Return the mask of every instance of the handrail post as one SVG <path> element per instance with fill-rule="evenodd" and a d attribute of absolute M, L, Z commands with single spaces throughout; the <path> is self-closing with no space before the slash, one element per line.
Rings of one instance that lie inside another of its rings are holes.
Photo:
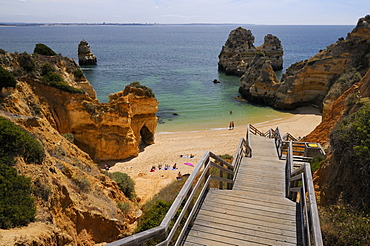
<path fill-rule="evenodd" d="M 206 191 L 207 193 L 210 189 L 210 184 L 208 183 L 207 185 L 206 181 L 209 177 L 210 175 L 210 169 L 207 169 L 204 181 L 204 184 L 208 186 L 206 187 Z M 209 155 L 208 157 L 205 161 L 204 163 L 204 167 L 205 169 L 208 164 L 210 160 L 210 159 Z"/>
<path fill-rule="evenodd" d="M 223 182 L 221 181 L 219 181 L 219 189 L 222 190 L 223 188 Z M 223 177 L 224 174 L 222 170 L 219 170 L 219 177 Z M 220 166 L 223 167 L 223 165 L 224 164 L 220 163 Z"/>
<path fill-rule="evenodd" d="M 290 180 L 293 166 L 292 155 L 292 143 L 290 140 L 289 144 L 287 156 L 286 161 L 286 197 L 292 199 L 292 192 L 290 192 Z"/>

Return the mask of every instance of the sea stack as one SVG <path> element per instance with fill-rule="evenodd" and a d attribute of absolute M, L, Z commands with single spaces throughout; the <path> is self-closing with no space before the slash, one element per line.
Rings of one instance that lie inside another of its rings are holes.
<path fill-rule="evenodd" d="M 283 54 L 283 46 L 281 45 L 281 41 L 275 36 L 271 34 L 269 34 L 264 37 L 264 41 L 263 45 L 257 48 L 257 49 L 262 51 L 265 55 L 266 57 L 270 59 L 273 70 L 276 71 L 283 69 L 283 58 L 282 60 Z"/>
<path fill-rule="evenodd" d="M 357 83 L 367 74 L 370 67 L 370 15 L 358 20 L 357 26 L 347 35 L 346 39 L 340 37 L 337 42 L 328 46 L 325 50 L 321 50 L 319 53 L 308 59 L 303 61 L 297 62 L 288 67 L 282 77 L 279 84 L 269 71 L 267 63 L 265 69 L 260 72 L 252 66 L 241 79 L 241 85 L 239 91 L 244 99 L 256 102 L 262 102 L 276 109 L 289 110 L 295 109 L 301 107 L 313 106 L 318 108 L 322 111 L 324 116 L 333 109 L 334 102 L 346 91 L 353 85 Z M 272 45 L 271 50 L 275 51 L 277 46 Z M 271 65 L 273 67 L 272 60 L 270 57 Z M 258 61 L 262 64 L 263 60 Z M 277 41 L 270 42 L 272 44 Z"/>
<path fill-rule="evenodd" d="M 79 65 L 96 65 L 97 63 L 97 59 L 95 55 L 90 51 L 90 46 L 89 46 L 87 41 L 83 40 L 79 43 L 78 49 L 78 53 Z"/>
<path fill-rule="evenodd" d="M 219 70 L 225 72 L 225 74 L 230 75 L 242 76 L 248 69 L 251 65 L 254 59 L 256 54 L 262 52 L 267 58 L 271 60 L 271 65 L 274 70 L 278 70 L 282 69 L 283 59 L 283 48 L 279 39 L 275 36 L 271 34 L 266 35 L 264 39 L 264 44 L 259 47 L 255 47 L 254 44 L 255 38 L 252 33 L 251 30 L 247 30 L 241 27 L 239 27 L 231 31 L 228 38 L 219 55 L 219 59 L 218 66 Z"/>

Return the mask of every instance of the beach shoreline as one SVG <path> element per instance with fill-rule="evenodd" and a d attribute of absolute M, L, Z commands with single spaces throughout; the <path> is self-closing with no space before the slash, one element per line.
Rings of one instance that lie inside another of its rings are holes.
<path fill-rule="evenodd" d="M 237 126 L 232 130 L 228 128 L 216 128 L 208 130 L 168 132 L 159 132 L 155 134 L 155 143 L 147 147 L 136 157 L 127 161 L 122 161 L 114 163 L 110 169 L 110 172 L 121 172 L 126 173 L 135 181 L 135 191 L 141 206 L 148 201 L 163 188 L 169 184 L 175 181 L 179 171 L 182 175 L 191 173 L 194 168 L 183 163 L 192 163 L 195 167 L 205 151 L 210 151 L 217 155 L 223 155 L 227 154 L 233 156 L 240 139 L 245 137 L 247 125 Z M 311 132 L 321 121 L 321 115 L 317 109 L 305 107 L 294 111 L 287 117 L 270 120 L 266 122 L 252 124 L 263 132 L 273 128 L 279 127 L 282 136 L 287 132 L 296 137 L 303 137 Z M 164 170 L 164 166 L 170 166 L 170 170 Z M 150 172 L 152 167 L 156 167 L 155 172 Z M 171 169 L 176 162 L 177 169 Z M 162 170 L 157 169 L 160 164 L 162 166 Z M 191 155 L 195 156 L 192 158 L 187 158 Z"/>

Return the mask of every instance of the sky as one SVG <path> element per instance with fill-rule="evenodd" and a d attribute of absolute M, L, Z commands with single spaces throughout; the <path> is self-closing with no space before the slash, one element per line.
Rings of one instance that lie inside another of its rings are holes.
<path fill-rule="evenodd" d="M 359 19 L 370 13 L 370 0 L 0 0 L 0 22 L 53 23 L 146 23 L 173 24 L 198 23 L 210 23 L 221 24 L 228 23 L 274 25 L 355 25 Z"/>

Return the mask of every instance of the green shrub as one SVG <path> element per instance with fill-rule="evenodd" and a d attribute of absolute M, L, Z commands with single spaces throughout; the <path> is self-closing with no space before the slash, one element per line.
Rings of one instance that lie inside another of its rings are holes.
<path fill-rule="evenodd" d="M 120 210 L 125 214 L 127 214 L 129 212 L 130 208 L 130 204 L 128 203 L 124 203 L 118 202 L 117 205 Z"/>
<path fill-rule="evenodd" d="M 370 189 L 370 127 L 370 105 L 363 105 L 358 111 L 343 119 L 334 130 L 331 135 L 331 144 L 335 160 L 340 166 L 340 171 L 338 179 L 343 185 L 343 197 L 344 201 L 368 212 L 370 212 L 370 193 L 368 192 Z"/>
<path fill-rule="evenodd" d="M 85 193 L 89 192 L 91 188 L 90 186 L 91 186 L 90 182 L 84 177 L 76 177 L 72 178 L 73 183 L 79 188 L 79 190 Z"/>
<path fill-rule="evenodd" d="M 136 230 L 136 233 L 150 229 L 160 225 L 160 224 L 165 216 L 171 205 L 169 202 L 166 202 L 162 200 L 157 200 L 148 210 L 144 211 L 144 216 L 142 216 L 139 220 L 139 224 Z"/>
<path fill-rule="evenodd" d="M 0 90 L 4 87 L 11 87 L 15 88 L 16 86 L 17 81 L 16 80 L 12 74 L 1 66 L 0 67 Z"/>
<path fill-rule="evenodd" d="M 53 50 L 44 44 L 40 43 L 36 44 L 36 45 L 34 49 L 34 53 L 42 55 L 50 56 L 54 56 L 57 55 Z"/>
<path fill-rule="evenodd" d="M 138 88 L 143 89 L 147 97 L 155 97 L 155 96 L 152 90 L 148 87 L 140 84 L 140 82 L 136 81 L 131 83 L 127 86 Z"/>
<path fill-rule="evenodd" d="M 49 63 L 44 63 L 43 65 L 42 63 L 41 70 L 41 75 L 44 76 L 50 72 L 53 72 L 54 70 L 51 64 Z"/>
<path fill-rule="evenodd" d="M 14 157 L 22 156 L 27 163 L 36 163 L 40 164 L 43 160 L 44 156 L 44 151 L 43 147 L 40 142 L 33 137 L 30 133 L 6 119 L 0 116 L 0 162 L 9 165 L 13 165 L 15 162 Z"/>
<path fill-rule="evenodd" d="M 31 222 L 35 221 L 36 210 L 34 198 L 31 195 L 32 191 L 31 186 L 31 179 L 22 175 L 18 175 L 16 169 L 8 166 L 0 162 L 0 229 L 7 229 L 19 226 L 24 226 Z"/>
<path fill-rule="evenodd" d="M 352 207 L 347 205 L 343 206 L 336 205 L 329 207 L 320 213 L 321 215 L 320 219 L 323 237 L 324 245 L 359 245 L 357 246 L 367 245 L 370 241 L 370 214 L 360 212 Z"/>
<path fill-rule="evenodd" d="M 42 77 L 41 82 L 42 83 L 67 92 L 74 93 L 83 94 L 84 92 L 83 90 L 73 87 L 69 85 L 63 80 L 61 76 L 56 73 L 50 71 Z"/>
<path fill-rule="evenodd" d="M 32 56 L 25 52 L 19 54 L 19 62 L 20 66 L 28 72 L 30 72 L 34 71 L 36 67 L 36 63 L 32 57 Z"/>
<path fill-rule="evenodd" d="M 113 172 L 115 173 L 108 173 L 108 176 L 114 180 L 119 186 L 121 191 L 131 200 L 137 195 L 135 195 L 134 186 L 135 184 L 133 180 L 125 173 L 117 172 Z"/>
<path fill-rule="evenodd" d="M 76 68 L 73 72 L 74 75 L 76 79 L 80 79 L 83 78 L 84 74 L 82 70 L 80 68 Z"/>
<path fill-rule="evenodd" d="M 66 133 L 61 135 L 69 141 L 69 142 L 74 143 L 74 135 L 71 133 Z"/>
<path fill-rule="evenodd" d="M 319 169 L 322 162 L 325 158 L 323 155 L 317 155 L 319 156 L 315 156 L 309 161 L 311 169 L 312 174 L 317 170 Z"/>
<path fill-rule="evenodd" d="M 184 178 L 179 181 L 175 181 L 164 188 L 157 194 L 153 198 L 153 199 L 145 204 L 142 209 L 144 215 L 140 218 L 138 222 L 138 226 L 135 232 L 138 232 L 152 228 L 159 225 L 162 221 L 169 209 L 175 199 L 183 186 L 187 179 L 185 176 Z M 148 245 L 155 245 L 161 241 L 160 239 L 152 239 L 145 244 Z M 173 220 L 176 220 L 182 210 L 178 210 Z M 187 218 L 186 214 L 182 222 Z M 175 238 L 178 233 L 178 230 L 175 234 Z M 173 222 L 172 220 L 171 226 Z"/>

